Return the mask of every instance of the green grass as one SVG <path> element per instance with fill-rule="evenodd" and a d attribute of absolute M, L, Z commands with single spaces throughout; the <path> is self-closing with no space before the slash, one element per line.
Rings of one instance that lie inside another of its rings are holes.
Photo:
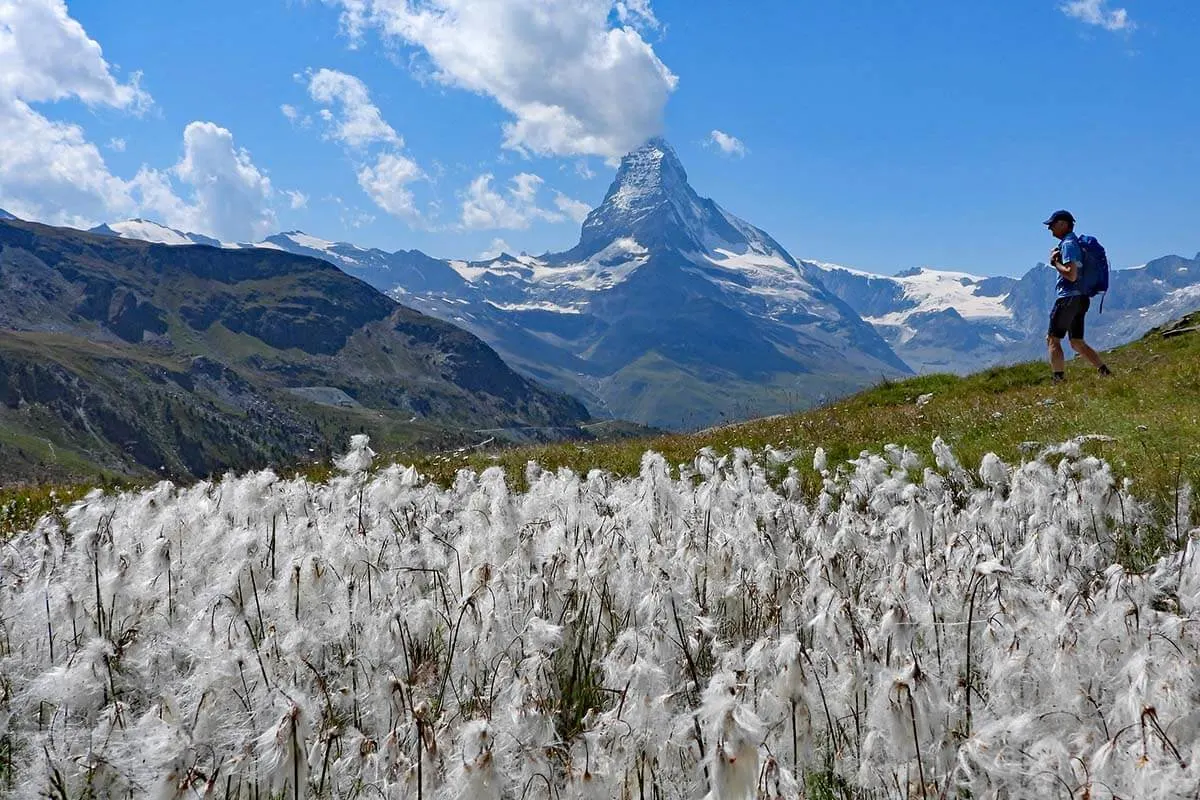
<path fill-rule="evenodd" d="M 1019 461 L 1026 452 L 1022 443 L 1053 444 L 1087 433 L 1111 437 L 1111 441 L 1089 443 L 1088 450 L 1108 460 L 1119 477 L 1131 479 L 1136 494 L 1153 503 L 1170 525 L 1182 484 L 1200 485 L 1200 331 L 1165 338 L 1158 329 L 1142 339 L 1105 354 L 1116 375 L 1104 379 L 1083 362 L 1069 362 L 1066 384 L 1053 385 L 1045 363 L 1030 363 L 984 370 L 971 376 L 931 375 L 884 383 L 821 408 L 687 434 L 603 442 L 574 442 L 494 450 L 388 453 L 379 461 L 412 463 L 433 480 L 447 486 L 460 468 L 482 469 L 496 464 L 504 468 L 514 486 L 522 486 L 527 462 L 534 461 L 546 469 L 569 468 L 582 473 L 597 467 L 619 475 L 637 475 L 644 451 L 657 450 L 673 464 L 687 463 L 705 446 L 724 454 L 736 449 L 800 449 L 805 463 L 817 445 L 825 449 L 832 463 L 893 442 L 927 454 L 936 435 L 948 441 L 965 465 L 972 466 L 989 450 L 1010 461 Z M 20 520 L 55 506 L 44 489 L 0 491 L 0 504 L 22 497 Z M 318 481 L 329 473 L 328 465 L 313 465 L 305 474 Z M 1199 311 L 1172 326 L 1177 328 L 1200 325 Z M 13 530 L 13 523 L 0 516 L 0 536 Z M 56 494 L 56 503 L 79 490 L 69 488 Z M 934 396 L 920 408 L 915 401 L 924 393 Z"/>
<path fill-rule="evenodd" d="M 93 487 L 76 485 L 72 486 L 40 486 L 32 487 L 0 488 L 0 540 L 15 531 L 28 529 L 45 515 L 57 513 L 74 501 L 80 499 Z"/>
<path fill-rule="evenodd" d="M 603 388 L 597 390 L 603 396 L 621 398 L 614 407 L 614 414 L 632 419 L 647 420 L 653 425 L 678 429 L 696 428 L 700 420 L 712 420 L 714 425 L 750 417 L 754 408 L 760 414 L 788 413 L 812 406 L 819 396 L 838 396 L 861 384 L 855 377 L 837 374 L 834 366 L 821 375 L 818 389 L 793 373 L 777 373 L 754 380 L 731 377 L 727 374 L 685 368 L 652 351 L 601 381 Z M 671 385 L 670 397 L 651 389 L 660 385 Z"/>
<path fill-rule="evenodd" d="M 643 452 L 653 448 L 675 465 L 689 461 L 705 446 L 725 454 L 739 447 L 761 452 L 764 448 L 798 449 L 808 456 L 820 445 L 833 463 L 894 442 L 927 454 L 935 436 L 945 438 L 965 465 L 975 465 L 989 451 L 1018 462 L 1026 452 L 1022 443 L 1055 444 L 1086 433 L 1107 436 L 1113 441 L 1089 443 L 1089 451 L 1109 460 L 1118 476 L 1132 480 L 1135 492 L 1167 512 L 1175 505 L 1177 487 L 1186 482 L 1200 487 L 1200 331 L 1166 338 L 1157 330 L 1104 356 L 1116 375 L 1104 379 L 1082 361 L 1069 361 L 1066 384 L 1053 385 L 1047 364 L 1036 362 L 988 369 L 966 377 L 940 374 L 884 383 L 821 408 L 686 434 L 598 443 L 569 443 L 460 454 L 400 453 L 395 458 L 414 463 L 434 480 L 447 485 L 458 469 L 501 465 L 516 485 L 523 483 L 526 463 L 533 460 L 546 469 L 567 467 L 580 472 L 599 467 L 620 475 L 637 475 Z M 1172 327 L 1200 325 L 1199 311 Z M 925 405 L 917 407 L 918 396 L 933 394 Z"/>

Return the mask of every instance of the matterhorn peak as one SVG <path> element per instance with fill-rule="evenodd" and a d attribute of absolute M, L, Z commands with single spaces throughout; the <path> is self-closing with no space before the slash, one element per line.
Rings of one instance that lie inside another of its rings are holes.
<path fill-rule="evenodd" d="M 619 240 L 633 239 L 640 247 L 653 252 L 671 251 L 686 254 L 711 252 L 717 248 L 735 252 L 753 251 L 774 254 L 795 266 L 790 256 L 766 234 L 723 210 L 711 200 L 700 196 L 690 185 L 686 171 L 675 149 L 663 137 L 654 137 L 622 158 L 617 174 L 603 201 L 584 221 L 579 245 L 561 257 L 570 261 L 589 258 Z"/>
<path fill-rule="evenodd" d="M 691 192 L 686 172 L 675 151 L 666 140 L 655 136 L 640 147 L 623 157 L 615 179 L 606 196 L 605 203 L 614 205 L 627 211 L 634 211 L 666 198 L 671 194 L 687 194 Z"/>

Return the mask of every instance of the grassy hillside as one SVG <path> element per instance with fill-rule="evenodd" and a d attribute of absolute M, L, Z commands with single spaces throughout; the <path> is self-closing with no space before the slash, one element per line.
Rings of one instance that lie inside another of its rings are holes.
<path fill-rule="evenodd" d="M 689 434 L 595 443 L 572 443 L 493 450 L 467 448 L 444 453 L 412 452 L 388 453 L 396 460 L 414 464 L 439 483 L 449 483 L 458 469 L 501 465 L 515 484 L 523 483 L 527 463 L 534 460 L 545 469 L 567 467 L 582 473 L 598 467 L 622 475 L 637 474 L 644 451 L 654 449 L 676 464 L 690 461 L 702 447 L 730 453 L 734 448 L 799 450 L 808 480 L 816 480 L 808 465 L 815 447 L 823 446 L 832 464 L 893 442 L 927 454 L 932 440 L 940 435 L 969 467 L 989 450 L 1012 462 L 1044 446 L 1088 434 L 1109 438 L 1087 442 L 1087 450 L 1108 460 L 1119 475 L 1132 481 L 1134 494 L 1155 502 L 1164 514 L 1174 514 L 1180 501 L 1177 490 L 1183 484 L 1200 485 L 1200 330 L 1199 311 L 1105 356 L 1116 374 L 1104 379 L 1082 363 L 1069 362 L 1065 385 L 1052 385 L 1046 364 L 1038 362 L 987 370 L 968 377 L 933 375 L 882 384 L 827 406 L 793 415 L 773 417 Z M 81 489 L 60 486 L 53 498 L 48 488 L 0 491 L 0 531 L 24 523 Z M 922 395 L 932 395 L 920 406 L 917 401 Z M 314 467 L 315 478 L 326 468 Z"/>
<path fill-rule="evenodd" d="M 1175 503 L 1176 488 L 1185 483 L 1200 485 L 1200 330 L 1200 311 L 1105 355 L 1116 375 L 1104 379 L 1082 361 L 1069 361 L 1066 384 L 1054 385 L 1044 361 L 994 368 L 966 377 L 940 374 L 881 384 L 827 406 L 792 415 L 776 416 L 684 435 L 596 444 L 569 443 L 487 452 L 431 455 L 397 454 L 398 459 L 414 462 L 427 474 L 444 483 L 461 467 L 503 466 L 514 481 L 522 481 L 527 463 L 534 460 L 545 469 L 567 467 L 580 472 L 599 467 L 623 475 L 637 474 L 645 450 L 654 449 L 676 464 L 691 460 L 701 448 L 710 447 L 723 454 L 740 447 L 760 451 L 768 447 L 800 450 L 806 465 L 817 446 L 824 448 L 832 464 L 893 442 L 927 454 L 934 438 L 941 436 L 967 465 L 974 467 L 989 450 L 1013 462 L 1043 446 L 1090 434 L 1111 439 L 1088 441 L 1087 450 L 1108 460 L 1119 475 L 1132 480 L 1135 493 L 1168 505 Z M 921 406 L 917 399 L 931 395 Z"/>
<path fill-rule="evenodd" d="M 372 457 L 358 436 L 339 474 L 325 481 L 229 475 L 217 484 L 90 497 L 61 524 L 20 533 L 0 549 L 0 796 L 18 798 L 207 798 L 211 800 L 397 798 L 496 800 L 579 798 L 885 800 L 1008 798 L 1180 800 L 1200 786 L 1200 727 L 1196 721 L 1200 563 L 1169 533 L 1163 559 L 1139 559 L 1160 527 L 1102 461 L 1073 452 L 1003 466 L 990 458 L 977 485 L 944 457 L 929 477 L 872 455 L 829 477 L 817 501 L 769 481 L 770 456 L 718 460 L 706 454 L 681 478 L 657 455 L 633 478 L 544 474 L 528 492 L 509 492 L 497 469 L 441 489 L 394 467 L 365 474 Z"/>
<path fill-rule="evenodd" d="M 381 447 L 438 449 L 463 443 L 478 429 L 519 427 L 578 435 L 589 414 L 577 400 L 547 391 L 511 370 L 492 349 L 465 331 L 407 308 L 324 261 L 274 250 L 165 246 L 10 220 L 0 227 L 0 389 L 0 484 L 168 478 L 184 482 L 234 469 L 303 464 L 331 454 L 355 433 L 368 433 Z"/>

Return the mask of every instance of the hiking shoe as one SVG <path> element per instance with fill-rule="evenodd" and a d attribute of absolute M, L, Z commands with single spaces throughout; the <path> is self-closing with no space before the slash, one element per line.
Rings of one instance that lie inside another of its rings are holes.
<path fill-rule="evenodd" d="M 1065 378 L 1064 374 L 1060 373 L 1054 373 L 1052 378 L 1052 382 L 1056 384 L 1065 383 Z"/>
<path fill-rule="evenodd" d="M 1103 376 L 1110 376 L 1113 374 L 1107 365 L 1103 364 L 1098 368 L 1099 375 Z"/>

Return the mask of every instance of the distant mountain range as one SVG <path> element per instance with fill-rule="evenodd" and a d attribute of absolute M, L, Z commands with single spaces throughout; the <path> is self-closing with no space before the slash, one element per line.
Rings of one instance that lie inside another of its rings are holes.
<path fill-rule="evenodd" d="M 442 260 L 413 249 L 387 252 L 288 231 L 253 244 L 225 243 L 142 220 L 109 223 L 95 233 L 176 245 L 202 244 L 226 249 L 267 248 L 326 260 L 408 306 L 474 332 L 522 374 L 583 401 L 591 414 L 679 430 L 802 408 L 888 377 L 931 371 L 968 372 L 999 363 L 1041 357 L 1055 273 L 1040 263 L 1021 277 L 993 277 L 921 268 L 887 277 L 837 265 L 795 259 L 774 238 L 695 193 L 673 148 L 659 138 L 624 157 L 603 202 L 584 221 L 578 245 L 565 252 L 538 256 L 505 254 L 483 261 Z M 1089 340 L 1103 348 L 1131 340 L 1152 327 L 1200 307 L 1200 260 L 1169 256 L 1135 269 L 1116 270 L 1102 314 L 1089 314 Z"/>
<path fill-rule="evenodd" d="M 368 432 L 377 447 L 475 443 L 488 438 L 557 438 L 583 435 L 589 412 L 573 398 L 546 390 L 510 369 L 488 345 L 462 329 L 410 309 L 325 261 L 266 248 L 171 247 L 6 219 L 0 222 L 0 441 L 0 481 L 95 476 L 96 472 L 201 477 L 234 468 L 295 463 L 345 447 L 351 433 Z"/>
<path fill-rule="evenodd" d="M 918 269 L 888 278 L 826 263 L 823 283 L 880 332 L 901 358 L 919 372 L 943 371 L 965 373 L 993 365 L 1040 357 L 1045 351 L 1044 338 L 1057 275 L 1053 269 L 1041 263 L 1019 278 L 1001 277 L 984 278 L 963 273 Z M 1200 308 L 1200 254 L 1194 260 L 1170 255 L 1131 269 L 1113 270 L 1109 294 L 1094 300 L 1086 334 L 1093 346 L 1107 348 L 1131 341 L 1152 328 Z"/>
<path fill-rule="evenodd" d="M 279 233 L 256 245 L 324 259 L 386 291 L 405 304 L 468 329 L 490 343 L 512 366 L 550 386 L 579 398 L 598 416 L 628 419 L 658 427 L 683 428 L 801 408 L 910 370 L 876 331 L 822 283 L 821 269 L 796 260 L 768 235 L 694 192 L 674 150 L 657 138 L 624 158 L 603 203 L 586 217 L 579 244 L 567 252 L 536 257 L 506 254 L 481 262 L 437 260 L 417 251 L 387 252 L 320 240 L 298 232 Z M 179 244 L 196 241 L 194 235 L 150 228 L 144 221 L 108 225 L 102 232 Z"/>
<path fill-rule="evenodd" d="M 918 373 L 942 371 L 965 373 L 989 366 L 1040 357 L 1056 274 L 1041 262 L 1020 277 L 986 277 L 964 272 L 915 268 L 891 277 L 819 261 L 799 261 L 801 265 L 818 270 L 814 278 L 876 330 L 905 364 Z M 295 231 L 275 235 L 259 244 L 326 259 L 412 304 L 420 304 L 433 315 L 452 320 L 461 314 L 459 303 L 424 303 L 429 297 L 458 298 L 470 293 L 470 282 L 459 273 L 527 261 L 505 254 L 490 262 L 453 262 L 434 259 L 414 250 L 389 253 L 326 241 Z M 1088 339 L 1104 349 L 1131 341 L 1152 328 L 1200 307 L 1200 256 L 1192 259 L 1169 255 L 1134 268 L 1113 270 L 1111 289 L 1101 308 L 1098 299 L 1089 316 Z M 207 237 L 182 233 L 137 219 L 121 224 L 121 235 L 171 243 L 198 242 Z M 540 306 L 541 310 L 554 311 L 553 304 Z"/>

